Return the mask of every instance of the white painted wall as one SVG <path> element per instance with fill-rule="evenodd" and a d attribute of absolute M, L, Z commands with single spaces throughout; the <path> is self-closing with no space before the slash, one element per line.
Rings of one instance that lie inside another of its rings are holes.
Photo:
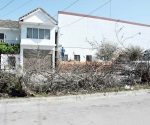
<path fill-rule="evenodd" d="M 21 45 L 40 45 L 51 46 L 55 46 L 55 27 L 41 25 L 37 26 L 37 23 L 33 24 L 21 24 Z M 50 39 L 35 39 L 27 38 L 27 28 L 37 28 L 46 29 L 50 29 Z"/>
<path fill-rule="evenodd" d="M 104 39 L 102 38 L 106 38 L 110 41 L 112 41 L 116 43 L 121 47 L 123 46 L 117 41 L 116 36 L 115 30 L 123 27 L 123 28 L 119 34 L 119 38 L 121 38 L 123 34 L 125 39 L 134 35 L 136 36 L 132 38 L 127 40 L 122 44 L 126 47 L 130 45 L 136 45 L 142 47 L 143 49 L 147 49 L 150 48 L 150 27 L 134 25 L 125 23 L 123 23 L 112 21 L 105 20 L 92 18 L 86 17 L 77 16 L 62 14 L 59 13 L 58 18 L 58 23 L 59 21 L 58 27 L 60 28 L 59 35 L 59 44 L 60 44 L 65 48 L 66 52 L 69 56 L 68 57 L 73 60 L 74 58 L 74 52 L 77 56 L 79 54 L 81 57 L 81 61 L 85 61 L 85 60 L 86 55 L 95 55 L 96 50 L 92 51 L 91 48 L 93 47 L 86 42 L 87 40 L 93 42 L 93 41 L 97 41 L 99 43 Z M 80 18 L 81 20 L 75 23 L 72 22 L 79 20 Z M 142 34 L 140 35 L 135 35 L 136 34 L 140 32 Z M 70 23 L 74 23 L 73 24 L 68 26 L 65 25 L 72 24 Z"/>
<path fill-rule="evenodd" d="M 9 44 L 13 43 L 17 43 L 20 42 L 20 29 L 16 29 L 6 28 L 0 28 L 0 33 L 4 33 L 5 37 L 5 40 L 3 40 Z"/>
<path fill-rule="evenodd" d="M 39 10 L 36 11 L 32 13 L 27 16 L 26 15 L 23 19 L 23 22 L 34 23 L 42 24 L 46 25 L 50 25 L 54 27 L 55 25 L 48 15 L 46 15 L 43 11 L 39 9 Z"/>

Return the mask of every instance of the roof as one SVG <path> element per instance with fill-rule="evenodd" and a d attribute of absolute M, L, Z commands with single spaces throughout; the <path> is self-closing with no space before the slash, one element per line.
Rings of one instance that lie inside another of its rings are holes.
<path fill-rule="evenodd" d="M 6 20 L 0 20 L 0 27 L 9 28 L 19 28 L 19 22 L 18 21 Z"/>
<path fill-rule="evenodd" d="M 19 18 L 20 21 L 24 18 L 33 13 L 39 10 L 42 10 L 40 11 L 44 12 L 44 14 L 45 14 L 50 18 L 56 23 L 58 22 L 52 17 L 44 10 L 41 8 L 37 8 L 32 11 L 26 14 Z"/>
<path fill-rule="evenodd" d="M 58 14 L 62 14 L 75 16 L 79 16 L 85 18 L 83 17 L 90 18 L 99 19 L 104 20 L 117 22 L 129 24 L 141 26 L 150 27 L 150 25 L 146 24 L 144 24 L 133 22 L 126 21 L 120 20 L 109 18 L 101 17 L 88 15 L 82 14 L 72 13 L 70 12 L 58 11 Z"/>

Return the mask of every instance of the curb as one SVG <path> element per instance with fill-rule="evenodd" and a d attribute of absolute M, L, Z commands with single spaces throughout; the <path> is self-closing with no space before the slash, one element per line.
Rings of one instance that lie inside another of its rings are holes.
<path fill-rule="evenodd" d="M 118 92 L 102 93 L 89 94 L 81 95 L 73 95 L 53 97 L 38 97 L 24 98 L 8 99 L 2 99 L 0 100 L 0 104 L 5 103 L 5 104 L 24 103 L 30 103 L 28 104 L 35 103 L 42 103 L 51 102 L 70 101 L 75 101 L 84 100 L 93 99 L 108 98 L 114 98 L 120 96 L 136 96 L 141 95 L 150 94 L 150 89 L 143 89 L 143 90 L 127 91 Z"/>

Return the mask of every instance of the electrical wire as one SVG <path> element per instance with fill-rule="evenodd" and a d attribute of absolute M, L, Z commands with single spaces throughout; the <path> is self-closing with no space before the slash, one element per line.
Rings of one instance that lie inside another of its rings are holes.
<path fill-rule="evenodd" d="M 1 17 L 5 17 L 5 16 L 10 14 L 11 13 L 12 13 L 17 10 L 21 8 L 26 5 L 32 1 L 34 0 L 30 0 L 28 1 L 22 5 L 15 9 L 1 16 Z"/>
<path fill-rule="evenodd" d="M 63 11 L 67 10 L 69 8 L 78 2 L 80 1 L 78 0 L 77 0 L 71 4 L 67 7 L 62 10 Z M 54 17 L 58 15 L 57 13 L 56 15 L 52 16 Z"/>
<path fill-rule="evenodd" d="M 108 1 L 102 5 L 101 5 L 97 8 L 92 11 L 88 14 L 81 18 L 71 23 L 64 26 L 60 27 L 60 29 L 67 27 L 81 20 L 90 15 L 96 11 L 100 9 L 106 5 L 110 2 L 112 1 L 110 0 Z"/>
<path fill-rule="evenodd" d="M 16 0 L 11 0 L 11 1 L 1 8 L 0 9 L 1 10 L 2 10 L 12 3 L 12 2 Z"/>

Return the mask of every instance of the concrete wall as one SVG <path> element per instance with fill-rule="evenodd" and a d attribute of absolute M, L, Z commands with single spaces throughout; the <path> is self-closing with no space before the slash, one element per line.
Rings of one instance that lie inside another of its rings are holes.
<path fill-rule="evenodd" d="M 58 19 L 59 25 L 58 23 L 59 31 L 59 44 L 63 46 L 66 50 L 66 54 L 68 54 L 69 59 L 73 59 L 74 54 L 76 55 L 80 55 L 81 61 L 85 61 L 86 54 L 87 55 L 95 55 L 96 50 L 92 50 L 92 49 L 91 45 L 86 41 L 94 42 L 95 41 L 99 43 L 99 45 L 104 38 L 108 39 L 108 40 L 116 43 L 121 47 L 123 47 L 122 44 L 126 47 L 131 46 L 129 45 L 134 45 L 142 47 L 143 49 L 147 49 L 150 48 L 150 25 L 143 25 L 132 23 L 122 22 L 118 20 L 105 19 L 97 17 L 93 17 L 91 16 L 87 17 L 86 15 L 75 14 L 69 13 L 63 13 L 59 12 Z M 122 28 L 118 35 L 118 36 L 121 42 L 122 41 L 127 38 L 131 37 L 133 37 L 129 39 L 120 44 L 117 39 L 116 36 L 116 31 Z M 121 41 L 121 39 L 123 35 L 123 39 Z M 141 35 L 137 34 L 140 33 Z"/>

